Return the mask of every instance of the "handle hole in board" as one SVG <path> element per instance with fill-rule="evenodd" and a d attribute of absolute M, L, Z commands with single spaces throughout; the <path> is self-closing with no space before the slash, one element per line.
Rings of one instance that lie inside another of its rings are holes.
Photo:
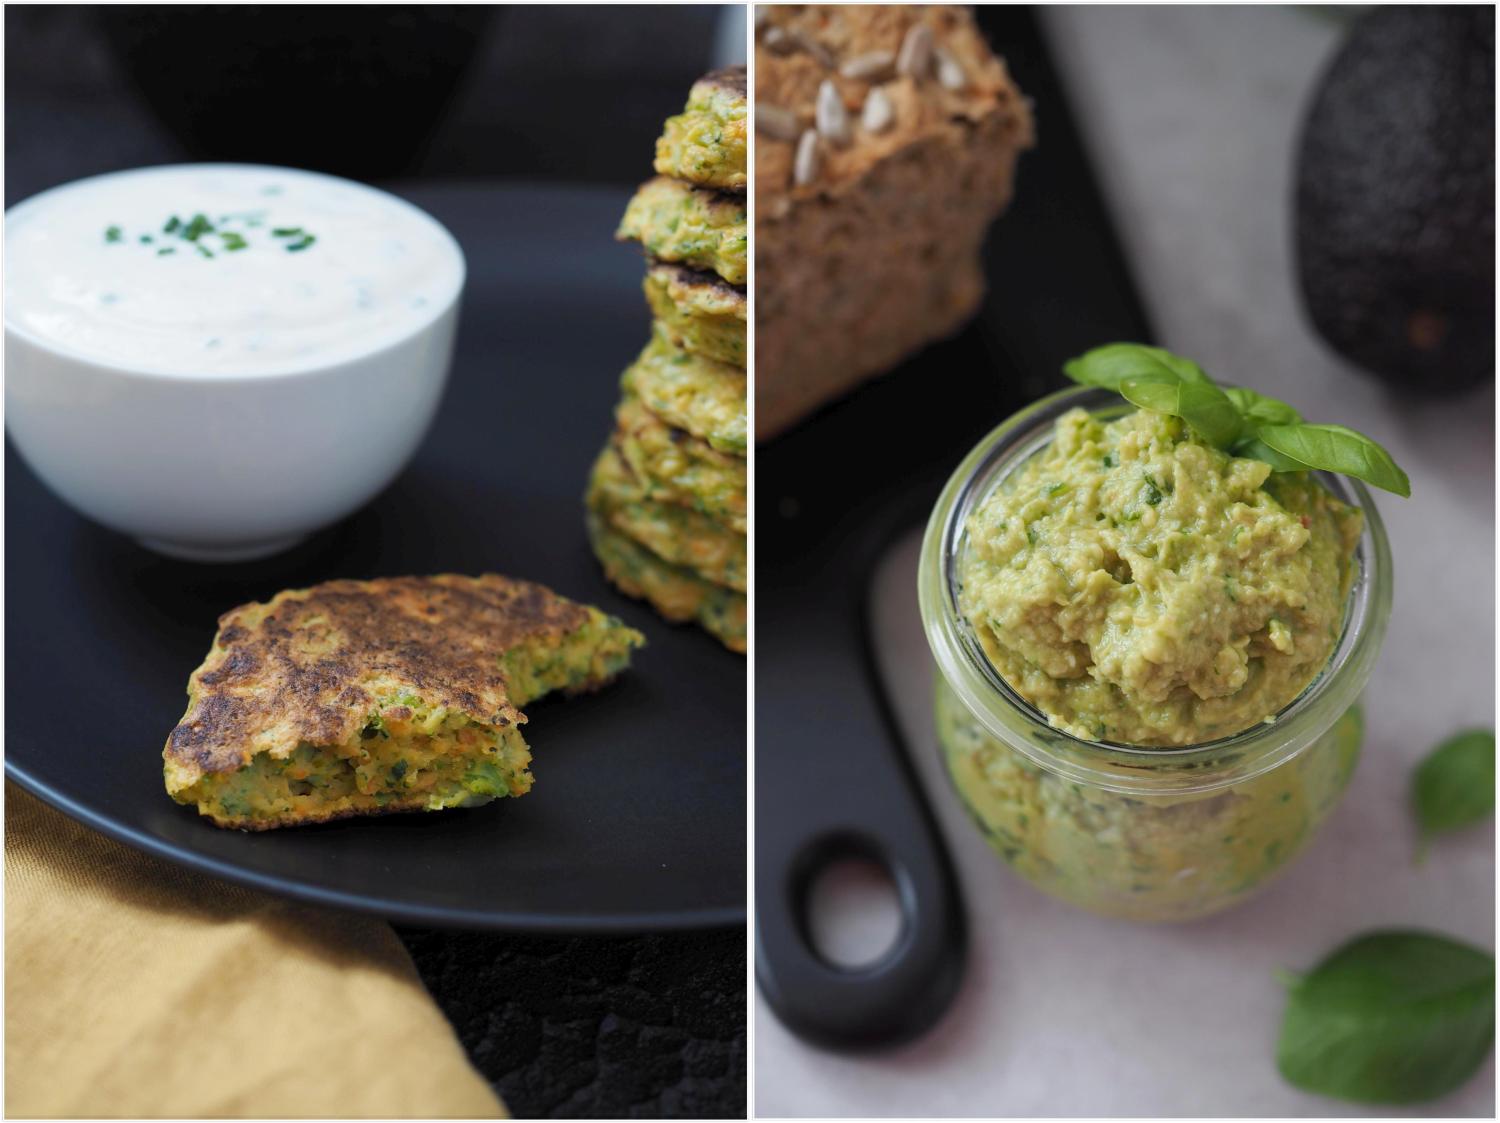
<path fill-rule="evenodd" d="M 906 923 L 900 893 L 891 872 L 884 863 L 863 855 L 844 854 L 827 862 L 814 874 L 808 884 L 804 901 L 804 914 L 807 937 L 817 955 L 831 966 L 845 970 L 862 970 L 877 964 L 899 944 Z"/>

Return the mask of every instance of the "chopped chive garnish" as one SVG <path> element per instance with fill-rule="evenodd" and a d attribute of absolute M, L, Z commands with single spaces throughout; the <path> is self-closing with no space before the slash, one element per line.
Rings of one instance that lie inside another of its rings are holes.
<path fill-rule="evenodd" d="M 187 220 L 173 214 L 162 226 L 160 235 L 140 234 L 137 239 L 141 245 L 151 245 L 170 236 L 180 239 L 194 248 L 200 256 L 211 259 L 218 253 L 237 252 L 253 247 L 243 230 L 265 226 L 266 211 L 251 211 L 219 215 L 217 227 L 205 213 L 197 213 Z M 274 227 L 270 232 L 290 252 L 304 251 L 316 243 L 316 237 L 300 226 Z M 123 227 L 112 225 L 105 230 L 105 241 L 113 243 L 127 240 Z M 176 253 L 175 247 L 163 246 L 156 249 L 157 257 Z M 219 238 L 219 245 L 211 249 L 202 239 L 211 234 Z M 241 224 L 244 229 L 230 229 Z"/>
<path fill-rule="evenodd" d="M 121 228 L 116 225 L 110 225 L 105 232 L 105 241 L 111 243 L 116 243 L 123 240 L 123 234 Z"/>
<path fill-rule="evenodd" d="M 204 234 L 213 232 L 214 227 L 208 220 L 206 216 L 200 213 L 194 216 L 182 236 L 190 241 L 195 241 Z"/>

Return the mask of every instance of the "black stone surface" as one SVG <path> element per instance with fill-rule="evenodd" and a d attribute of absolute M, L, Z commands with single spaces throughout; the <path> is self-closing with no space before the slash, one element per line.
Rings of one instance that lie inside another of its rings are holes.
<path fill-rule="evenodd" d="M 423 979 L 456 1030 L 471 1059 L 517 1117 L 728 1118 L 746 1114 L 746 968 L 744 932 L 738 929 L 621 939 L 517 937 L 398 928 Z"/>

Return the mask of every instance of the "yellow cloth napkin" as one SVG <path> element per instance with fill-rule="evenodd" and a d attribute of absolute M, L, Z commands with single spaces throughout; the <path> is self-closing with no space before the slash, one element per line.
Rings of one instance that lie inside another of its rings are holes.
<path fill-rule="evenodd" d="M 7 1116 L 190 1117 L 194 1116 L 505 1117 L 503 1106 L 470 1064 L 392 929 L 385 922 L 292 903 L 172 866 L 89 831 L 7 782 L 5 814 L 5 1107 Z"/>

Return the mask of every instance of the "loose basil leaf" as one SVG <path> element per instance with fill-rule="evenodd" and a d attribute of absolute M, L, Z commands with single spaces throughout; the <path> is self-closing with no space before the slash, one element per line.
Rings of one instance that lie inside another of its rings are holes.
<path fill-rule="evenodd" d="M 1238 438 L 1242 422 L 1240 415 L 1233 402 L 1212 382 L 1181 381 L 1174 383 L 1129 379 L 1121 383 L 1119 391 L 1126 399 L 1139 407 L 1155 410 L 1182 418 L 1204 439 L 1217 448 L 1228 448 Z"/>
<path fill-rule="evenodd" d="M 1494 956 L 1440 935 L 1416 931 L 1385 931 L 1366 934 L 1344 945 L 1290 987 L 1277 1048 L 1277 1066 L 1285 1079 L 1303 1090 L 1363 1103 L 1404 1104 L 1432 1100 L 1457 1088 L 1472 1076 L 1490 1052 L 1494 1035 Z"/>
<path fill-rule="evenodd" d="M 1347 475 L 1405 497 L 1410 497 L 1410 480 L 1382 447 L 1368 437 L 1344 426 L 1328 424 L 1295 424 L 1291 425 L 1260 425 L 1257 431 L 1258 438 L 1274 450 L 1314 468 Z"/>
<path fill-rule="evenodd" d="M 1248 424 L 1296 424 L 1302 421 L 1301 415 L 1289 404 L 1244 387 L 1230 387 L 1225 389 L 1225 393 L 1234 403 Z"/>
<path fill-rule="evenodd" d="M 1475 729 L 1458 733 L 1442 743 L 1425 758 L 1413 774 L 1411 788 L 1412 804 L 1424 841 L 1439 833 L 1465 827 L 1491 816 L 1495 811 L 1496 745 L 1494 731 Z"/>
<path fill-rule="evenodd" d="M 1122 383 L 1128 380 L 1173 383 L 1185 381 L 1210 383 L 1208 376 L 1196 363 L 1159 348 L 1129 343 L 1115 343 L 1096 348 L 1064 364 L 1064 374 L 1079 384 L 1104 388 L 1118 392 Z"/>
<path fill-rule="evenodd" d="M 1280 472 L 1303 471 L 1308 470 L 1309 466 L 1272 449 L 1259 439 L 1253 429 L 1250 435 L 1241 437 L 1230 450 L 1234 455 L 1243 458 L 1260 460 L 1270 465 L 1273 471 Z"/>

